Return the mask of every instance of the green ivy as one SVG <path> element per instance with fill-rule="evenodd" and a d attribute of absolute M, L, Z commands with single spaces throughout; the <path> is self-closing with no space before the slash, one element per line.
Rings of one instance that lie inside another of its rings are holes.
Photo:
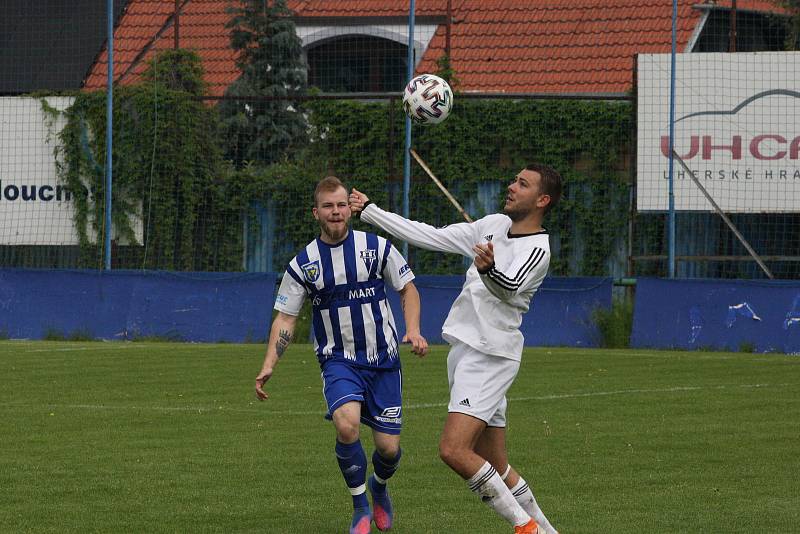
<path fill-rule="evenodd" d="M 309 100 L 308 142 L 291 156 L 268 165 L 251 161 L 238 168 L 223 158 L 218 109 L 198 98 L 197 69 L 191 57 L 181 54 L 171 59 L 181 66 L 178 77 L 163 65 L 170 60 L 164 57 L 140 86 L 114 88 L 114 184 L 112 201 L 115 227 L 121 239 L 114 267 L 211 271 L 241 271 L 246 241 L 258 238 L 255 206 L 267 207 L 276 214 L 271 223 L 275 233 L 273 270 L 280 271 L 295 252 L 319 232 L 311 213 L 313 187 L 323 175 L 334 174 L 368 194 L 377 203 L 399 213 L 402 209 L 403 141 L 405 118 L 399 101 Z M 557 251 L 551 270 L 558 275 L 604 275 L 616 244 L 627 232 L 630 170 L 621 162 L 630 161 L 632 118 L 629 102 L 511 99 L 473 99 L 457 94 L 454 112 L 444 123 L 431 127 L 413 127 L 413 147 L 474 218 L 499 210 L 507 184 L 524 165 L 534 160 L 552 165 L 564 175 L 566 188 L 563 200 L 546 220 Z M 102 258 L 105 136 L 105 92 L 81 93 L 64 113 L 67 125 L 58 134 L 61 146 L 57 151 L 59 180 L 75 193 L 75 225 L 80 237 L 81 267 L 98 267 Z M 411 164 L 410 217 L 439 226 L 460 222 L 460 216 L 417 164 Z M 464 258 L 412 249 L 411 262 L 418 273 L 462 273 Z M 494 184 L 498 196 L 484 208 L 476 199 L 486 184 Z M 144 221 L 144 243 L 138 243 L 135 230 L 136 220 Z M 244 226 L 252 232 L 244 237 Z"/>
<path fill-rule="evenodd" d="M 244 200 L 230 190 L 237 190 L 236 178 L 222 158 L 217 134 L 218 122 L 216 111 L 196 98 L 204 88 L 199 59 L 192 51 L 166 51 L 152 60 L 140 86 L 115 87 L 113 102 L 113 175 L 112 210 L 116 256 L 115 267 L 184 270 L 233 270 L 241 268 L 242 231 L 229 221 L 240 221 Z M 76 94 L 73 104 L 61 113 L 43 102 L 44 110 L 53 115 L 63 113 L 67 124 L 58 134 L 60 142 L 55 153 L 58 177 L 73 193 L 75 201 L 75 226 L 80 239 L 80 267 L 97 267 L 101 262 L 104 237 L 105 160 L 106 146 L 106 91 Z M 137 240 L 134 225 L 143 226 L 144 244 Z"/>
<path fill-rule="evenodd" d="M 214 203 L 215 209 L 209 212 L 200 208 L 210 203 L 207 195 L 227 186 L 225 179 L 226 171 L 214 133 L 216 128 L 215 113 L 188 93 L 151 85 L 116 88 L 114 92 L 113 177 L 112 212 L 116 237 L 136 256 L 127 267 L 154 268 L 165 267 L 180 270 L 205 269 L 224 266 L 206 263 L 200 253 L 207 236 L 203 230 L 227 206 Z M 104 239 L 103 216 L 105 192 L 104 158 L 106 147 L 105 91 L 78 94 L 73 103 L 65 112 L 67 124 L 59 134 L 60 146 L 56 149 L 57 171 L 60 179 L 75 195 L 75 224 L 80 240 L 82 267 L 96 267 Z M 144 221 L 145 247 L 136 240 L 134 220 Z M 204 213 L 205 221 L 198 220 L 199 213 Z"/>
<path fill-rule="evenodd" d="M 559 275 L 605 275 L 608 271 L 606 264 L 618 236 L 626 235 L 630 171 L 621 162 L 627 161 L 631 140 L 631 110 L 628 102 L 552 100 L 469 99 L 461 96 L 448 120 L 436 126 L 414 128 L 412 144 L 437 176 L 465 206 L 476 195 L 479 185 L 494 182 L 500 186 L 496 205 L 484 211 L 493 212 L 500 208 L 506 185 L 524 165 L 534 160 L 552 165 L 564 175 L 566 190 L 561 203 L 549 214 L 546 224 L 554 233 L 560 247 L 552 268 Z M 324 158 L 329 169 L 370 196 L 378 203 L 396 211 L 401 210 L 399 175 L 403 167 L 402 143 L 404 120 L 399 103 L 368 103 L 353 101 L 315 101 L 310 105 L 317 134 L 315 154 Z M 459 222 L 461 217 L 422 170 L 413 164 L 410 195 L 410 217 L 439 226 Z M 423 273 L 450 273 L 463 271 L 463 260 L 457 256 L 444 258 L 439 254 L 416 249 L 413 257 L 415 269 Z M 471 215 L 478 217 L 487 214 L 479 208 Z"/>

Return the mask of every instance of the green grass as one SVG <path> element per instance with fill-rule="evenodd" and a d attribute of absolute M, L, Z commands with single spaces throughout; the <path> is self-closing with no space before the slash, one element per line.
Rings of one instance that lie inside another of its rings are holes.
<path fill-rule="evenodd" d="M 264 353 L 261 345 L 2 341 L 0 349 L 0 532 L 180 532 L 343 533 L 349 524 L 350 500 L 333 456 L 334 431 L 322 417 L 324 410 L 318 368 L 309 346 L 292 346 L 268 387 L 272 399 L 259 404 L 251 390 Z M 794 532 L 800 524 L 800 439 L 800 359 L 793 356 L 610 350 L 538 349 L 525 352 L 521 372 L 509 395 L 509 447 L 511 462 L 529 480 L 546 515 L 564 533 L 737 532 Z M 466 485 L 437 458 L 437 440 L 446 413 L 446 347 L 435 347 L 424 361 L 404 352 L 405 411 L 402 465 L 391 484 L 398 515 L 395 533 L 508 533 L 512 530 L 469 493 Z M 364 433 L 365 448 L 371 454 L 371 438 Z"/>

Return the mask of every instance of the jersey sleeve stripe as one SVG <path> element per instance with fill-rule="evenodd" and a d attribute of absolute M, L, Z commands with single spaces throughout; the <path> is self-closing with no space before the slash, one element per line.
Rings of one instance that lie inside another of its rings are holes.
<path fill-rule="evenodd" d="M 487 274 L 489 278 L 502 287 L 509 290 L 517 290 L 524 282 L 527 276 L 541 261 L 545 257 L 543 252 L 535 258 L 530 258 L 526 264 L 528 266 L 523 275 L 521 272 L 522 276 L 519 280 L 510 281 L 507 277 L 494 268 L 491 269 Z"/>
<path fill-rule="evenodd" d="M 544 255 L 540 255 L 533 263 L 532 262 L 520 280 L 516 280 L 511 282 L 496 275 L 503 274 L 493 268 L 493 269 L 489 271 L 488 276 L 500 286 L 510 290 L 515 290 L 521 287 L 529 273 L 537 266 L 540 264 Z"/>
<path fill-rule="evenodd" d="M 486 274 L 496 284 L 504 289 L 512 291 L 518 289 L 518 287 L 503 281 L 497 278 L 495 274 L 497 272 L 493 269 Z"/>
<path fill-rule="evenodd" d="M 294 270 L 290 263 L 287 267 L 286 272 L 299 284 L 305 287 L 306 285 L 304 280 L 294 271 Z"/>
<path fill-rule="evenodd" d="M 539 264 L 541 260 L 545 255 L 545 251 L 538 247 L 533 250 L 531 254 L 524 264 L 522 265 L 513 279 L 494 268 L 490 271 L 498 281 L 502 281 L 510 285 L 518 285 L 522 283 L 529 273 L 532 268 Z"/>
<path fill-rule="evenodd" d="M 512 278 L 504 273 L 500 271 L 495 268 L 496 276 L 502 279 L 506 282 L 510 284 L 515 283 L 522 272 L 527 270 L 532 262 L 535 260 L 536 251 L 535 249 L 522 265 L 515 276 Z"/>
<path fill-rule="evenodd" d="M 391 242 L 388 240 L 386 240 L 385 244 L 380 272 L 383 274 L 385 270 L 389 257 L 391 250 Z"/>

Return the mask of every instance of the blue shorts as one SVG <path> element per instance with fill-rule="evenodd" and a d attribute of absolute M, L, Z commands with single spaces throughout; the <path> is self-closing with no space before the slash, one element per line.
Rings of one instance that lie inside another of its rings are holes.
<path fill-rule="evenodd" d="M 356 367 L 340 360 L 328 360 L 322 368 L 323 392 L 328 408 L 327 419 L 340 406 L 351 401 L 361 402 L 361 422 L 377 431 L 389 434 L 399 434 L 402 426 L 402 382 L 401 369 L 373 370 Z"/>

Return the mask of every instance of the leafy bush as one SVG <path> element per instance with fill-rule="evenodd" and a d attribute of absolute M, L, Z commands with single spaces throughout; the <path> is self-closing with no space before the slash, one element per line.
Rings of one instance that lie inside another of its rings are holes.
<path fill-rule="evenodd" d="M 633 317 L 633 302 L 631 299 L 623 298 L 613 300 L 611 309 L 606 309 L 600 308 L 595 311 L 594 317 L 601 336 L 601 347 L 606 348 L 629 348 Z"/>

